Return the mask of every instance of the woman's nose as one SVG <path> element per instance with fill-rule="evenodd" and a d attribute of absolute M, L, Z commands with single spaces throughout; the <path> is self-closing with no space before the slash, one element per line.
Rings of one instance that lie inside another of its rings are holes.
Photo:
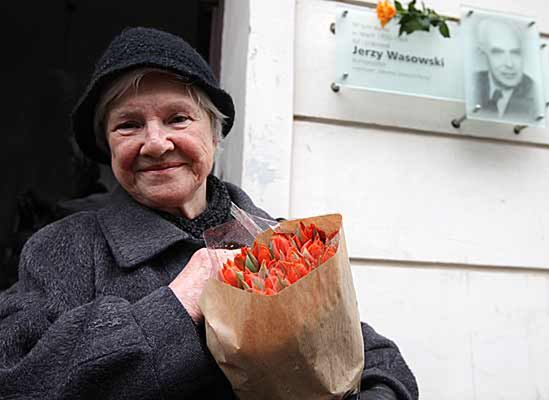
<path fill-rule="evenodd" d="M 146 133 L 144 137 L 144 141 L 139 154 L 157 158 L 168 152 L 172 151 L 175 147 L 174 145 L 162 124 L 156 121 L 147 122 L 146 128 Z"/>

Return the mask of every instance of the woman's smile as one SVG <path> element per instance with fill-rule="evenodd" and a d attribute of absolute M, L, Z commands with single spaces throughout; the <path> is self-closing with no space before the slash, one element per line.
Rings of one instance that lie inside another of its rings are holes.
<path fill-rule="evenodd" d="M 166 163 L 156 164 L 148 166 L 138 169 L 137 173 L 138 172 L 146 173 L 151 174 L 158 174 L 172 172 L 186 164 L 182 162 L 172 162 L 170 163 Z"/>

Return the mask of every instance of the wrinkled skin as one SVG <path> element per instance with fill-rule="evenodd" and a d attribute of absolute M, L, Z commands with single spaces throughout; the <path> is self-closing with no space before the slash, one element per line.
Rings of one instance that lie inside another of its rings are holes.
<path fill-rule="evenodd" d="M 143 77 L 137 90 L 131 88 L 112 104 L 107 113 L 106 119 L 107 139 L 111 153 L 111 164 L 115 177 L 124 189 L 138 202 L 149 207 L 162 210 L 192 219 L 201 213 L 206 207 L 206 179 L 212 168 L 216 145 L 210 121 L 205 111 L 198 108 L 182 89 L 182 84 L 162 74 L 150 74 Z"/>
<path fill-rule="evenodd" d="M 130 88 L 109 107 L 106 117 L 107 140 L 110 148 L 112 169 L 116 178 L 123 188 L 138 202 L 148 207 L 193 219 L 206 209 L 206 179 L 212 169 L 216 145 L 209 117 L 206 112 L 198 107 L 183 89 L 182 84 L 166 74 L 150 73 L 142 78 L 137 89 Z M 207 280 L 215 271 L 205 248 L 196 252 L 185 267 L 169 286 L 195 322 L 199 323 L 204 319 L 197 302 Z M 231 256 L 231 252 L 216 250 L 223 262 Z"/>
<path fill-rule="evenodd" d="M 195 323 L 200 324 L 203 320 L 203 315 L 198 304 L 199 299 L 207 281 L 211 277 L 212 271 L 216 270 L 211 264 L 211 260 L 208 254 L 208 250 L 203 248 L 195 252 L 185 267 L 171 283 L 169 286 L 183 305 Z M 240 250 L 209 250 L 217 252 L 217 257 L 221 265 L 229 259 L 233 259 Z"/>

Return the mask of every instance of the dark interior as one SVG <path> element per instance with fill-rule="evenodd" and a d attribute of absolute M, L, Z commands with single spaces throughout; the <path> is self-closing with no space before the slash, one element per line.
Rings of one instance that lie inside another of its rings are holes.
<path fill-rule="evenodd" d="M 215 73 L 219 72 L 219 58 L 222 6 L 221 0 L 188 0 L 177 2 L 162 0 L 143 2 L 96 0 L 50 0 L 42 2 L 4 2 L 0 7 L 2 22 L 2 72 L 4 84 L 1 108 L 3 147 L 0 165 L 6 173 L 3 178 L 0 211 L 0 290 L 7 288 L 17 279 L 17 267 L 20 250 L 30 235 L 41 227 L 63 216 L 58 207 L 60 202 L 108 191 L 113 184 L 106 168 L 101 169 L 80 153 L 71 134 L 69 116 L 73 105 L 86 84 L 96 60 L 114 36 L 127 26 L 144 26 L 158 28 L 181 36 L 197 49 L 212 66 Z"/>

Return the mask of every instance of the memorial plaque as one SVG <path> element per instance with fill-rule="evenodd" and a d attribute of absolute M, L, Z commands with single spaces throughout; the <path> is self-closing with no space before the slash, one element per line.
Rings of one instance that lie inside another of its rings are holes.
<path fill-rule="evenodd" d="M 545 92 L 542 68 L 542 50 L 537 25 L 532 18 L 492 12 L 467 7 L 462 9 L 461 30 L 463 43 L 465 68 L 464 74 L 465 82 L 465 97 L 467 118 L 501 122 L 512 124 L 545 127 Z"/>
<path fill-rule="evenodd" d="M 428 32 L 415 32 L 410 35 L 398 36 L 398 25 L 394 19 L 382 28 L 374 10 L 348 6 L 338 6 L 337 10 L 336 29 L 336 68 L 337 76 L 335 81 L 339 84 L 357 88 L 460 101 L 464 100 L 462 51 L 460 47 L 459 31 L 456 23 L 449 22 L 451 38 L 443 38 L 436 28 Z"/>
<path fill-rule="evenodd" d="M 545 105 L 546 113 L 549 109 L 549 40 L 546 39 L 542 41 L 541 47 L 542 69 L 545 92 L 544 100 L 545 98 Z"/>

